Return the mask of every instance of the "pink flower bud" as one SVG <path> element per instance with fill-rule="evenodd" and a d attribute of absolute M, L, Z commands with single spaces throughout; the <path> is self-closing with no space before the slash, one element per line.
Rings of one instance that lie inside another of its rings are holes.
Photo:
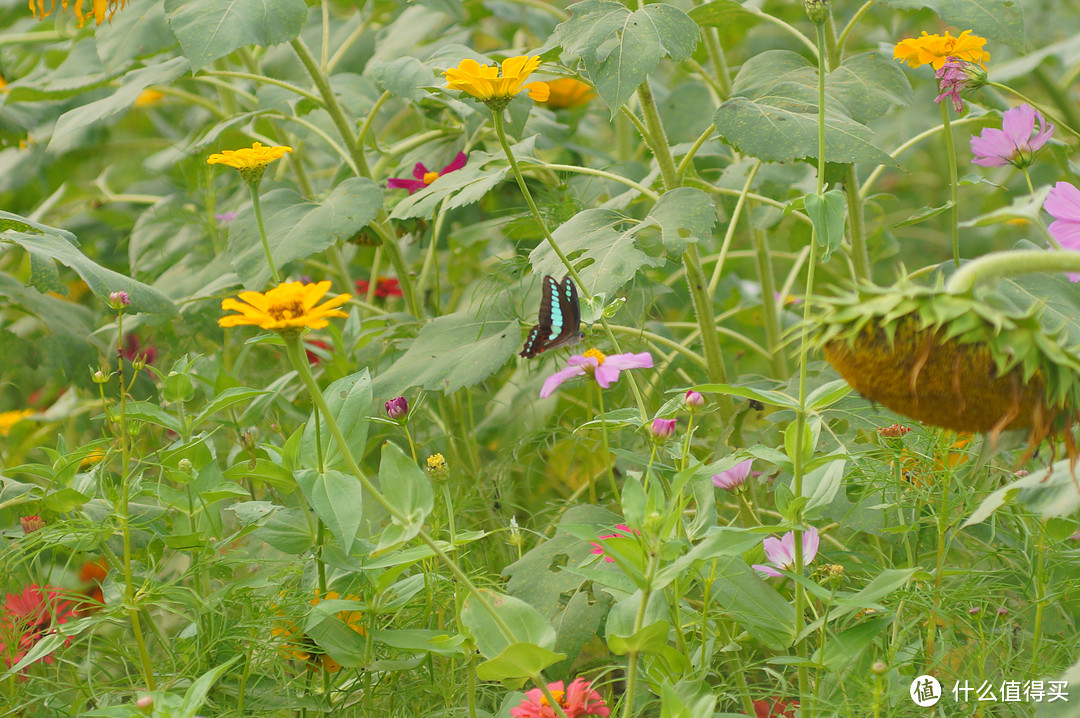
<path fill-rule="evenodd" d="M 677 421 L 676 419 L 666 419 L 658 417 L 654 419 L 651 425 L 651 431 L 654 436 L 659 439 L 664 439 L 670 437 L 674 432 Z"/>
<path fill-rule="evenodd" d="M 409 406 L 407 401 L 402 395 L 393 399 L 386 401 L 384 405 L 388 417 L 396 421 L 404 417 L 408 414 Z"/>

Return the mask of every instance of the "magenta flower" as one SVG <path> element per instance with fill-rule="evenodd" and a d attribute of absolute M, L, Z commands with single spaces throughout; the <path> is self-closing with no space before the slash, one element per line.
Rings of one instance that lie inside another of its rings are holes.
<path fill-rule="evenodd" d="M 1057 219 L 1049 225 L 1049 232 L 1065 250 L 1080 250 L 1080 191 L 1068 182 L 1060 181 L 1050 190 L 1042 208 Z M 1080 273 L 1067 273 L 1071 282 L 1080 282 Z"/>
<path fill-rule="evenodd" d="M 616 524 L 616 533 L 606 535 L 598 536 L 598 539 L 602 540 L 614 538 L 632 538 L 634 534 L 640 533 L 624 524 Z M 592 547 L 590 554 L 601 555 L 605 553 L 603 546 L 596 542 L 589 542 Z M 611 556 L 604 556 L 605 562 L 611 563 L 615 561 Z"/>
<path fill-rule="evenodd" d="M 764 565 L 754 564 L 752 568 L 771 577 L 780 577 L 781 575 L 777 569 L 787 569 L 793 567 L 795 562 L 795 532 L 788 532 L 780 540 L 770 536 L 762 541 L 766 556 L 772 565 Z M 804 565 L 811 563 L 815 557 L 819 546 L 819 536 L 816 528 L 811 528 L 802 533 L 803 561 Z"/>
<path fill-rule="evenodd" d="M 753 461 L 753 459 L 748 459 L 724 471 L 712 476 L 711 479 L 715 487 L 727 490 L 733 490 L 743 485 L 750 473 Z"/>
<path fill-rule="evenodd" d="M 414 180 L 392 178 L 388 180 L 388 187 L 393 189 L 398 188 L 408 189 L 410 195 L 425 188 L 442 175 L 458 170 L 465 166 L 468 156 L 460 151 L 453 161 L 439 172 L 428 170 L 422 162 L 417 162 L 413 169 Z"/>
<path fill-rule="evenodd" d="M 564 691 L 564 683 L 560 681 L 548 684 L 548 690 L 568 718 L 584 718 L 590 716 L 598 718 L 608 718 L 610 712 L 599 693 L 593 690 L 590 683 L 579 676 Z M 539 687 L 526 692 L 526 699 L 520 704 L 509 711 L 512 718 L 556 718 L 556 714 Z"/>
<path fill-rule="evenodd" d="M 574 377 L 589 374 L 593 375 L 600 387 L 607 388 L 618 379 L 621 371 L 636 368 L 653 368 L 653 359 L 648 352 L 636 354 L 629 353 L 607 356 L 595 349 L 590 349 L 582 355 L 572 355 L 568 361 L 568 366 L 549 377 L 544 383 L 540 393 L 540 398 L 547 398 L 564 382 Z"/>
<path fill-rule="evenodd" d="M 407 400 L 402 395 L 393 399 L 386 401 L 384 405 L 388 418 L 396 421 L 408 415 L 409 406 Z"/>
<path fill-rule="evenodd" d="M 658 439 L 665 439 L 671 436 L 674 432 L 677 423 L 677 419 L 666 419 L 657 417 L 653 420 L 650 428 L 652 435 Z"/>
<path fill-rule="evenodd" d="M 935 98 L 935 102 L 939 104 L 947 97 L 951 99 L 954 110 L 958 113 L 963 112 L 964 106 L 960 93 L 966 86 L 970 78 L 965 69 L 966 62 L 956 57 L 949 57 L 946 63 L 937 70 L 935 75 L 939 82 L 940 94 Z"/>
<path fill-rule="evenodd" d="M 1002 129 L 986 128 L 980 135 L 972 136 L 970 142 L 971 149 L 975 155 L 974 164 L 987 167 L 994 167 L 1012 164 L 1018 168 L 1028 167 L 1033 161 L 1035 153 L 1046 144 L 1054 130 L 1054 125 L 1046 123 L 1042 115 L 1027 103 L 1003 112 Z M 1035 131 L 1035 121 L 1038 120 L 1039 130 Z"/>
<path fill-rule="evenodd" d="M 694 411 L 695 409 L 699 409 L 704 406 L 705 402 L 703 395 L 693 390 L 688 390 L 685 395 L 684 400 L 684 404 L 690 411 Z"/>

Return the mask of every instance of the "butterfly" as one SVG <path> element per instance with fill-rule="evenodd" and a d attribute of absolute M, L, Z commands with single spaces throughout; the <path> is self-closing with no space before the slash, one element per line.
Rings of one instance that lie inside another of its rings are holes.
<path fill-rule="evenodd" d="M 562 346 L 573 346 L 583 339 L 584 335 L 580 330 L 580 306 L 576 287 L 569 276 L 564 277 L 561 283 L 550 276 L 545 276 L 543 280 L 543 294 L 537 324 L 530 331 L 520 356 L 527 358 L 535 357 L 546 350 Z"/>

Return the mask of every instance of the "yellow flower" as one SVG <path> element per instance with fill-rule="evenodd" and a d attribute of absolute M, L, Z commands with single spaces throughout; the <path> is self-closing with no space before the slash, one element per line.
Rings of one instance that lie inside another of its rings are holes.
<path fill-rule="evenodd" d="M 985 62 L 990 59 L 990 54 L 982 48 L 987 39 L 971 34 L 971 30 L 965 30 L 957 37 L 953 37 L 947 31 L 944 36 L 930 35 L 924 31 L 920 37 L 905 39 L 898 43 L 894 50 L 894 58 L 908 63 L 911 67 L 916 68 L 926 64 L 931 64 L 934 70 L 938 70 L 952 57 L 978 64 L 985 69 Z"/>
<path fill-rule="evenodd" d="M 78 21 L 78 26 L 82 27 L 86 17 L 93 16 L 98 26 L 107 19 L 111 20 L 118 9 L 124 8 L 127 0 L 91 0 L 90 15 L 83 13 L 83 0 L 62 0 L 62 6 L 65 10 L 72 4 Z M 29 7 L 34 16 L 43 19 L 52 13 L 56 5 L 55 0 L 50 0 L 48 10 L 45 5 L 46 0 L 29 0 Z"/>
<path fill-rule="evenodd" d="M 160 101 L 165 96 L 162 92 L 150 89 L 144 89 L 137 97 L 134 103 L 134 107 L 141 107 L 154 105 Z"/>
<path fill-rule="evenodd" d="M 293 152 L 292 147 L 284 146 L 265 146 L 258 142 L 254 142 L 252 148 L 242 148 L 238 150 L 224 150 L 220 153 L 211 155 L 207 160 L 207 164 L 223 164 L 239 170 L 262 170 L 271 162 L 281 158 L 284 154 Z"/>
<path fill-rule="evenodd" d="M 543 102 L 549 99 L 549 85 L 544 82 L 523 83 L 540 64 L 539 56 L 517 56 L 505 59 L 501 67 L 482 65 L 471 59 L 462 60 L 458 67 L 450 68 L 443 73 L 447 79 L 447 88 L 463 91 L 485 102 L 494 101 L 509 101 L 523 89 L 528 89 L 530 98 L 538 102 Z"/>
<path fill-rule="evenodd" d="M 250 291 L 239 293 L 238 299 L 228 298 L 222 302 L 222 309 L 241 312 L 237 315 L 227 315 L 218 320 L 221 327 L 232 327 L 242 325 L 252 325 L 275 331 L 296 331 L 302 328 L 320 329 L 328 326 L 328 317 L 348 317 L 346 313 L 336 308 L 351 300 L 351 294 L 340 294 L 316 306 L 330 288 L 331 281 L 325 281 L 315 284 L 303 284 L 299 282 L 285 282 L 265 293 Z"/>
<path fill-rule="evenodd" d="M 13 410 L 15 411 L 0 412 L 0 436 L 6 436 L 15 424 L 34 413 L 34 410 Z"/>
<path fill-rule="evenodd" d="M 548 99 L 544 104 L 551 109 L 563 109 L 583 106 L 596 96 L 595 90 L 588 84 L 574 78 L 566 77 L 547 82 L 550 92 Z"/>

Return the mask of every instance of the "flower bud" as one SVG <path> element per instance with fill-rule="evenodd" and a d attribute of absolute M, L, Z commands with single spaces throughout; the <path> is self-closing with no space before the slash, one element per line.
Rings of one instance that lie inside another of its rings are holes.
<path fill-rule="evenodd" d="M 41 529 L 46 525 L 44 520 L 38 515 L 20 517 L 20 522 L 24 535 L 27 535 Z"/>
<path fill-rule="evenodd" d="M 109 298 L 109 305 L 115 310 L 120 311 L 124 308 L 130 305 L 130 299 L 128 293 L 125 291 L 115 291 L 110 293 Z"/>
<path fill-rule="evenodd" d="M 727 470 L 712 476 L 711 479 L 715 487 L 731 491 L 738 489 L 744 484 L 750 473 L 753 461 L 753 459 L 748 459 L 738 464 Z"/>
<path fill-rule="evenodd" d="M 889 438 L 898 438 L 903 436 L 911 431 L 911 428 L 903 426 L 897 423 L 895 423 L 889 426 L 879 428 L 878 431 L 881 436 Z"/>
<path fill-rule="evenodd" d="M 401 420 L 407 416 L 409 408 L 408 402 L 402 395 L 393 399 L 386 401 L 384 405 L 387 416 L 392 420 L 397 421 Z"/>
<path fill-rule="evenodd" d="M 178 462 L 178 470 L 184 473 L 191 473 L 193 468 L 192 462 L 186 458 L 181 458 Z"/>
<path fill-rule="evenodd" d="M 887 665 L 882 661 L 875 661 L 871 667 L 871 671 L 876 675 L 884 675 L 887 671 Z"/>
<path fill-rule="evenodd" d="M 426 461 L 427 472 L 432 480 L 440 483 L 446 480 L 448 476 L 448 466 L 446 461 L 441 453 L 436 453 L 429 456 Z"/>
<path fill-rule="evenodd" d="M 99 384 L 103 384 L 109 381 L 109 377 L 106 373 L 101 370 L 98 370 L 93 373 L 92 378 L 95 383 Z"/>
<path fill-rule="evenodd" d="M 137 699 L 135 705 L 138 710 L 143 713 L 149 714 L 154 709 L 154 701 L 152 696 L 148 695 L 144 695 Z"/>
<path fill-rule="evenodd" d="M 650 429 L 654 437 L 660 440 L 670 437 L 674 432 L 677 423 L 677 419 L 666 419 L 658 417 L 653 420 Z"/>
<path fill-rule="evenodd" d="M 688 390 L 684 398 L 684 405 L 691 411 L 701 408 L 705 402 L 703 395 L 693 390 Z"/>
<path fill-rule="evenodd" d="M 827 21 L 829 10 L 827 0 L 804 0 L 804 7 L 808 18 L 816 25 L 820 25 Z"/>

